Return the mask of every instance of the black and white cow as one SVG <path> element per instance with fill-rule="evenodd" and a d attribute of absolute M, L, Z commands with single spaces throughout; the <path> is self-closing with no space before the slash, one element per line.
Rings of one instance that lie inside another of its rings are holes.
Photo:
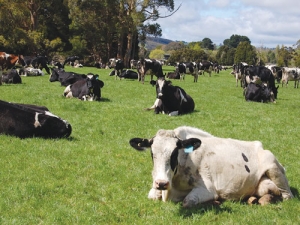
<path fill-rule="evenodd" d="M 87 77 L 88 76 L 84 74 L 80 74 L 72 72 L 66 72 L 63 70 L 55 68 L 51 68 L 52 72 L 50 76 L 49 81 L 52 82 L 58 81 L 60 82 L 62 86 L 67 86 L 74 83 L 79 80 L 86 79 Z"/>
<path fill-rule="evenodd" d="M 31 63 L 32 67 L 36 69 L 41 69 L 42 71 L 43 67 L 49 75 L 50 74 L 50 70 L 47 64 L 48 64 L 48 58 L 45 56 L 40 56 L 42 55 L 38 56 L 32 59 Z"/>
<path fill-rule="evenodd" d="M 239 62 L 239 63 L 233 65 L 233 71 L 230 73 L 234 75 L 236 82 L 236 87 L 238 87 L 238 83 L 240 79 L 240 86 L 244 88 L 247 86 L 246 79 L 246 74 L 245 76 L 246 70 L 248 67 L 249 69 L 249 65 L 247 63 L 243 62 Z"/>
<path fill-rule="evenodd" d="M 111 68 L 115 69 L 113 71 L 115 72 L 113 72 L 115 76 L 115 79 L 119 78 L 120 80 L 120 75 L 123 70 L 125 67 L 123 60 L 119 59 L 111 58 L 109 61 L 110 65 L 110 69 Z"/>
<path fill-rule="evenodd" d="M 158 61 L 154 59 L 140 59 L 138 62 L 137 67 L 137 71 L 139 76 L 138 81 L 140 81 L 144 84 L 146 74 L 150 74 L 151 78 L 151 80 L 153 80 L 153 76 L 154 74 L 157 78 L 161 77 L 165 77 L 164 76 L 161 63 Z"/>
<path fill-rule="evenodd" d="M 151 84 L 156 86 L 156 100 L 153 106 L 149 108 L 145 109 L 148 110 L 154 109 L 154 110 L 156 114 L 160 113 L 167 114 L 170 116 L 180 115 L 183 114 L 190 113 L 194 111 L 195 105 L 194 101 L 191 96 L 186 93 L 183 89 L 177 86 L 173 86 L 171 82 L 164 79 L 164 77 L 161 77 L 156 80 L 158 81 L 151 80 L 150 83 Z"/>
<path fill-rule="evenodd" d="M 104 81 L 99 80 L 99 75 L 93 75 L 89 74 L 86 79 L 80 80 L 74 83 L 67 86 L 64 91 L 64 96 L 67 98 L 72 98 L 74 97 L 84 101 L 99 101 L 101 98 L 101 89 L 104 85 Z"/>
<path fill-rule="evenodd" d="M 279 86 L 275 87 L 275 78 L 270 69 L 267 68 L 263 66 L 251 66 L 247 68 L 246 67 L 245 71 L 247 83 L 249 83 L 249 81 L 253 83 L 259 83 L 261 82 L 267 84 L 270 88 L 274 95 L 275 99 L 277 99 L 278 89 Z"/>
<path fill-rule="evenodd" d="M 137 66 L 138 60 L 136 60 L 132 59 L 131 61 L 130 59 L 130 65 L 131 69 L 137 69 Z"/>
<path fill-rule="evenodd" d="M 71 125 L 66 121 L 53 114 L 49 111 L 47 107 L 25 104 L 11 103 L 4 101 L 0 100 L 0 134 L 10 135 L 22 138 L 33 137 L 54 138 L 58 138 L 69 137 L 72 131 Z"/>
<path fill-rule="evenodd" d="M 63 68 L 66 64 L 67 63 L 71 63 L 72 66 L 74 66 L 75 61 L 80 59 L 80 57 L 78 56 L 68 56 L 65 60 L 63 64 Z"/>
<path fill-rule="evenodd" d="M 18 84 L 22 83 L 22 80 L 17 70 L 16 69 L 12 69 L 2 73 L 2 77 L 1 80 L 3 83 L 10 84 Z"/>
<path fill-rule="evenodd" d="M 275 65 L 267 65 L 269 66 L 265 66 L 269 69 L 270 69 L 275 78 L 277 82 L 277 83 L 281 83 L 280 82 L 282 78 L 283 68 Z"/>
<path fill-rule="evenodd" d="M 268 87 L 268 85 L 263 83 L 259 84 L 253 83 L 249 83 L 245 89 L 244 92 L 246 102 L 247 101 L 252 101 L 265 103 L 270 102 L 276 102 L 274 96 L 274 95 L 270 87 Z"/>
<path fill-rule="evenodd" d="M 171 72 L 165 73 L 165 77 L 169 79 L 180 79 L 180 74 L 178 70 L 178 68 L 173 72 Z"/>
<path fill-rule="evenodd" d="M 127 70 L 123 70 L 120 75 L 119 77 L 122 79 L 138 79 L 138 73 L 132 70 L 126 69 Z"/>
<path fill-rule="evenodd" d="M 198 66 L 199 73 L 205 75 L 205 71 L 206 72 L 210 75 L 208 76 L 211 77 L 211 74 L 213 70 L 213 63 L 209 61 L 203 61 L 199 63 Z"/>
<path fill-rule="evenodd" d="M 282 88 L 285 83 L 286 88 L 288 86 L 288 82 L 290 81 L 294 81 L 294 88 L 298 88 L 299 84 L 300 76 L 300 69 L 298 68 L 293 68 L 283 67 L 282 70 L 282 78 L 281 83 L 282 81 Z"/>
<path fill-rule="evenodd" d="M 246 141 L 228 138 L 216 137 L 200 129 L 186 126 L 182 126 L 172 130 L 167 130 L 161 129 L 151 138 L 142 138 L 138 137 L 130 139 L 129 144 L 135 149 L 139 151 L 143 151 L 150 148 L 153 162 L 152 179 L 152 186 L 148 195 L 148 199 L 165 201 L 170 200 L 176 202 L 183 201 L 183 207 L 193 207 L 203 203 L 211 201 L 234 200 L 238 201 L 246 199 L 253 196 L 259 198 L 258 203 L 266 196 L 271 195 L 279 199 L 288 200 L 294 197 L 289 185 L 284 168 L 279 162 L 272 152 L 264 149 L 260 141 Z"/>
<path fill-rule="evenodd" d="M 180 76 L 180 80 L 184 80 L 185 78 L 185 74 L 190 74 L 194 76 L 194 82 L 197 82 L 198 78 L 198 67 L 196 63 L 194 62 L 186 62 L 184 63 L 178 63 L 177 68 L 179 72 Z"/>

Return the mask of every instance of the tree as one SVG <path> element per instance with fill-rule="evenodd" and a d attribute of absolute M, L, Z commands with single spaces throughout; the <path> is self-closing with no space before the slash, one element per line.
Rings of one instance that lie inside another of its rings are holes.
<path fill-rule="evenodd" d="M 204 38 L 201 43 L 201 47 L 205 49 L 212 50 L 214 50 L 214 45 L 210 38 Z"/>
<path fill-rule="evenodd" d="M 199 62 L 203 60 L 210 60 L 208 56 L 205 52 L 204 50 L 196 50 L 187 48 L 183 48 L 173 51 L 173 52 L 168 61 L 169 63 L 174 64 L 177 62 L 191 62 L 191 61 L 195 62 Z"/>
<path fill-rule="evenodd" d="M 235 63 L 244 62 L 245 62 L 250 65 L 256 65 L 257 61 L 257 59 L 256 48 L 249 43 L 248 41 L 243 41 L 245 42 L 240 42 L 236 49 L 236 51 L 234 61 Z"/>
<path fill-rule="evenodd" d="M 229 47 L 236 48 L 238 47 L 236 46 L 238 46 L 240 42 L 249 42 L 250 45 L 251 43 L 251 42 L 249 38 L 245 36 L 237 35 L 232 35 L 229 39 L 225 39 L 223 42 L 223 44 Z"/>
<path fill-rule="evenodd" d="M 219 64 L 226 65 L 233 65 L 234 63 L 234 58 L 236 49 L 234 48 L 230 48 L 229 46 L 223 45 L 218 49 L 216 56 L 216 59 Z"/>
<path fill-rule="evenodd" d="M 154 59 L 163 59 L 165 52 L 161 49 L 155 48 L 157 49 L 152 50 L 149 55 L 149 58 Z"/>

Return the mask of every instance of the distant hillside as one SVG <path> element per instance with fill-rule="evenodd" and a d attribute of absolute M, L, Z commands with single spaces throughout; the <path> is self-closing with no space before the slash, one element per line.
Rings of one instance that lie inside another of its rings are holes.
<path fill-rule="evenodd" d="M 155 49 L 157 47 L 155 46 L 162 45 L 166 45 L 170 43 L 170 42 L 174 42 L 172 40 L 156 37 L 147 37 L 146 42 L 146 48 L 149 50 Z"/>

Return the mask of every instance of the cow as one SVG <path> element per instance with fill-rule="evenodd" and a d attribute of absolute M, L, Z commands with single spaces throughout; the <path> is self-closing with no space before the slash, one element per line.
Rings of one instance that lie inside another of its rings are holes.
<path fill-rule="evenodd" d="M 236 87 L 238 87 L 238 83 L 240 79 L 240 86 L 244 88 L 246 87 L 246 80 L 245 76 L 246 76 L 245 74 L 246 70 L 249 66 L 248 64 L 244 62 L 241 62 L 237 64 L 234 64 L 232 68 L 233 68 L 233 71 L 230 73 L 234 75 L 236 82 Z"/>
<path fill-rule="evenodd" d="M 17 55 L 11 54 L 4 52 L 0 52 L 0 65 L 3 71 L 4 70 L 5 70 L 13 68 L 15 66 L 20 65 L 22 67 L 26 65 L 23 55 Z"/>
<path fill-rule="evenodd" d="M 16 69 L 12 69 L 2 73 L 2 80 L 1 78 L 2 83 L 11 84 L 21 84 L 22 82 L 22 80 L 17 70 Z"/>
<path fill-rule="evenodd" d="M 27 104 L 12 103 L 0 100 L 0 134 L 10 135 L 15 136 L 21 138 L 36 137 L 49 138 L 64 138 L 69 137 L 72 131 L 71 125 L 66 121 L 51 113 L 47 107 Z"/>
<path fill-rule="evenodd" d="M 167 114 L 170 116 L 174 116 L 193 112 L 195 107 L 195 105 L 194 101 L 191 96 L 186 93 L 183 89 L 177 86 L 173 86 L 171 81 L 167 81 L 164 77 L 160 77 L 156 80 L 158 81 L 151 80 L 150 83 L 151 84 L 156 86 L 156 100 L 153 106 L 149 108 L 146 108 L 146 110 L 151 110 L 153 109 L 156 114 L 163 113 L 163 114 Z"/>
<path fill-rule="evenodd" d="M 180 74 L 177 68 L 174 72 L 171 72 L 165 73 L 165 77 L 169 79 L 180 79 Z"/>
<path fill-rule="evenodd" d="M 101 98 L 101 89 L 104 85 L 103 81 L 99 80 L 99 75 L 88 74 L 86 79 L 82 80 L 80 80 L 74 83 L 67 86 L 64 91 L 64 96 L 67 98 L 72 98 L 74 97 L 84 101 L 99 101 Z"/>
<path fill-rule="evenodd" d="M 68 62 L 71 63 L 72 66 L 74 66 L 74 63 L 75 61 L 80 59 L 80 57 L 75 55 L 76 56 L 68 56 L 65 60 L 63 64 L 63 68 Z"/>
<path fill-rule="evenodd" d="M 138 60 L 136 60 L 132 59 L 131 61 L 130 59 L 130 68 L 133 69 L 137 69 L 137 64 Z"/>
<path fill-rule="evenodd" d="M 67 86 L 74 83 L 79 80 L 86 79 L 87 77 L 88 76 L 84 74 L 80 74 L 72 72 L 66 72 L 63 70 L 55 68 L 51 68 L 52 72 L 50 76 L 49 81 L 52 82 L 59 81 L 61 84 L 61 86 Z"/>
<path fill-rule="evenodd" d="M 38 68 L 42 70 L 44 68 L 48 74 L 50 74 L 50 70 L 47 64 L 48 64 L 48 58 L 45 56 L 40 55 L 32 59 L 31 64 L 33 68 L 38 69 Z"/>
<path fill-rule="evenodd" d="M 274 95 L 271 89 L 267 84 L 263 83 L 257 84 L 252 82 L 248 84 L 244 91 L 245 99 L 247 101 L 252 101 L 265 103 L 269 102 L 273 102 L 276 103 L 274 96 Z"/>
<path fill-rule="evenodd" d="M 144 83 L 146 74 L 150 74 L 151 76 L 151 80 L 153 80 L 153 76 L 154 74 L 157 78 L 164 77 L 164 76 L 161 63 L 153 59 L 143 59 L 143 58 L 139 60 L 137 64 L 137 71 L 139 76 L 138 81 L 141 81 L 143 85 Z"/>
<path fill-rule="evenodd" d="M 198 64 L 198 70 L 201 72 L 199 73 L 205 75 L 205 71 L 206 72 L 210 75 L 208 76 L 211 77 L 211 75 L 213 68 L 213 63 L 209 61 L 203 61 L 199 63 Z"/>
<path fill-rule="evenodd" d="M 267 65 L 269 66 L 265 66 L 269 69 L 270 69 L 275 78 L 277 82 L 277 83 L 281 83 L 280 82 L 282 78 L 282 67 L 281 67 L 274 65 Z"/>
<path fill-rule="evenodd" d="M 20 75 L 29 76 L 43 76 L 44 74 L 44 72 L 40 69 L 36 69 L 32 67 L 26 67 L 21 69 L 20 68 L 19 73 Z"/>
<path fill-rule="evenodd" d="M 246 141 L 228 138 L 223 138 L 214 136 L 209 133 L 194 127 L 182 126 L 172 130 L 168 130 L 160 129 L 153 138 L 132 138 L 129 142 L 132 147 L 139 151 L 143 151 L 150 147 L 153 162 L 152 181 L 152 187 L 148 195 L 149 199 L 166 201 L 169 200 L 176 202 L 183 201 L 183 207 L 190 208 L 209 201 L 228 200 L 239 201 L 254 196 L 261 197 L 271 194 L 279 199 L 287 200 L 294 197 L 290 189 L 284 168 L 278 161 L 272 152 L 264 149 L 260 141 Z"/>
<path fill-rule="evenodd" d="M 180 76 L 180 80 L 184 80 L 185 78 L 185 74 L 190 74 L 194 76 L 194 82 L 197 82 L 198 80 L 198 67 L 196 63 L 194 62 L 186 62 L 184 63 L 178 63 L 177 68 L 179 72 Z"/>
<path fill-rule="evenodd" d="M 113 72 L 115 76 L 115 81 L 117 78 L 121 79 L 120 76 L 121 73 L 125 67 L 123 60 L 119 59 L 112 58 L 109 60 L 110 68 L 111 68 L 115 69 L 113 71 L 115 72 Z"/>
<path fill-rule="evenodd" d="M 274 98 L 277 99 L 278 89 L 279 86 L 275 87 L 275 78 L 272 73 L 271 70 L 263 66 L 251 66 L 245 69 L 245 74 L 250 80 L 250 82 L 259 82 L 266 83 L 271 89 L 274 95 Z"/>
<path fill-rule="evenodd" d="M 138 79 L 138 73 L 132 70 L 126 69 L 127 70 L 123 70 L 120 75 L 119 77 L 124 79 Z"/>
<path fill-rule="evenodd" d="M 298 68 L 293 68 L 283 67 L 282 70 L 282 81 L 281 79 L 282 87 L 283 87 L 284 83 L 286 87 L 288 86 L 288 82 L 290 81 L 294 81 L 294 88 L 298 88 L 299 84 L 300 76 L 300 69 Z"/>

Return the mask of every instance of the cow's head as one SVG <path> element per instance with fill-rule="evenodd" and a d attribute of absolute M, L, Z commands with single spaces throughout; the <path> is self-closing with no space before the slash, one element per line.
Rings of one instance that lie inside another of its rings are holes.
<path fill-rule="evenodd" d="M 49 79 L 50 82 L 58 81 L 59 79 L 59 72 L 58 74 L 59 69 L 55 68 L 51 68 L 51 73 Z"/>
<path fill-rule="evenodd" d="M 164 97 L 164 91 L 168 86 L 172 85 L 172 82 L 168 80 L 165 80 L 164 77 L 161 77 L 157 79 L 157 81 L 152 80 L 151 79 L 150 84 L 154 86 L 154 85 L 156 86 L 156 90 L 157 98 L 159 98 L 160 99 Z"/>
<path fill-rule="evenodd" d="M 104 85 L 104 82 L 100 80 L 99 79 L 99 75 L 96 75 L 91 74 L 87 75 L 87 80 L 86 78 L 87 86 L 88 88 L 91 96 L 92 96 L 91 100 L 100 100 L 101 98 L 101 89 Z"/>
<path fill-rule="evenodd" d="M 172 188 L 172 179 L 176 173 L 178 162 L 180 157 L 184 157 L 183 154 L 188 154 L 199 147 L 200 147 L 201 143 L 200 139 L 194 138 L 190 138 L 185 140 L 181 140 L 178 138 L 173 130 L 159 130 L 155 136 L 150 139 L 134 138 L 129 141 L 130 145 L 136 150 L 141 151 L 151 148 L 151 154 L 153 162 L 153 166 L 152 177 L 153 179 L 152 188 L 149 193 L 148 198 L 153 199 L 158 199 L 162 198 L 163 202 L 164 201 L 168 200 L 168 197 Z"/>

